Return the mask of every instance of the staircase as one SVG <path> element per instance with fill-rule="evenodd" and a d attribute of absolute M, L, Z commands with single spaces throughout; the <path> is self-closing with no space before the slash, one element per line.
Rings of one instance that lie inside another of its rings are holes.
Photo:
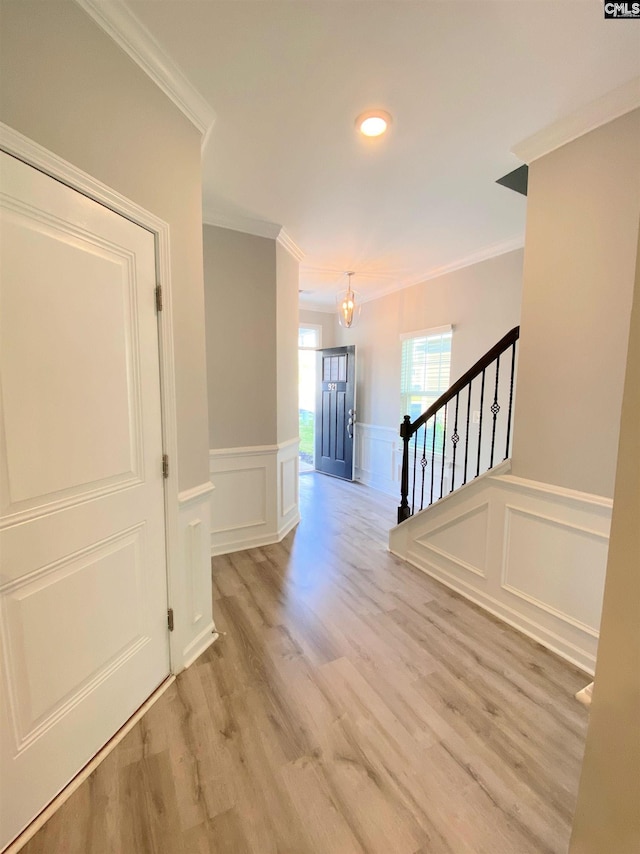
<path fill-rule="evenodd" d="M 520 335 L 518 326 L 509 332 L 413 423 L 407 415 L 401 427 L 403 455 L 398 525 L 389 532 L 389 551 L 591 674 L 594 670 L 607 557 L 612 500 L 516 476 L 511 469 L 512 421 L 515 403 L 516 346 Z"/>
<path fill-rule="evenodd" d="M 413 422 L 407 414 L 400 428 L 403 447 L 401 486 L 401 501 L 398 511 L 398 524 L 508 458 L 510 451 L 516 359 L 516 349 L 520 328 L 516 326 L 474 364 L 470 369 Z"/>

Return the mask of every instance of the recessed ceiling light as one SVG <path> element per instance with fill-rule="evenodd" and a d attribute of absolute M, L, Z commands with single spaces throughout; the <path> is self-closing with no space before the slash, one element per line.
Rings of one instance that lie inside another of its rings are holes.
<path fill-rule="evenodd" d="M 384 134 L 391 122 L 391 116 L 388 112 L 381 110 L 370 110 L 358 116 L 356 120 L 356 126 L 363 135 L 370 137 L 376 137 Z"/>

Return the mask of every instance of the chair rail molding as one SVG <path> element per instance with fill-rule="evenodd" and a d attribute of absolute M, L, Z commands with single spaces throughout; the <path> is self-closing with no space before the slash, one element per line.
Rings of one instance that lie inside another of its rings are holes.
<path fill-rule="evenodd" d="M 610 499 L 511 476 L 509 460 L 498 469 L 487 472 L 391 530 L 388 544 L 391 551 L 592 675 L 595 667 L 607 559 L 612 503 Z"/>
<path fill-rule="evenodd" d="M 179 492 L 178 496 L 178 500 L 181 505 L 187 504 L 187 503 L 198 500 L 210 494 L 214 489 L 214 485 L 209 481 L 187 490 Z"/>

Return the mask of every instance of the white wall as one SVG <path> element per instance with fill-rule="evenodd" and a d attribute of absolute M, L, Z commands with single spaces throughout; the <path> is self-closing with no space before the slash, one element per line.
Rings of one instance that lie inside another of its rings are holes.
<path fill-rule="evenodd" d="M 202 271 L 200 133 L 126 54 L 73 2 L 2 1 L 0 8 L 0 120 L 79 168 L 170 224 L 177 413 L 179 489 L 186 490 L 207 481 L 207 402 Z"/>
<path fill-rule="evenodd" d="M 599 651 L 584 762 L 569 854 L 601 854 L 608 851 L 618 854 L 635 854 L 640 848 L 640 747 L 639 721 L 640 701 L 640 539 L 640 432 L 637 427 L 640 420 L 640 233 L 636 248 L 635 293 L 631 321 L 621 422 L 619 449 Z"/>
<path fill-rule="evenodd" d="M 558 149 L 530 164 L 519 368 L 514 429 L 513 474 L 606 497 L 612 497 L 636 250 L 637 226 L 640 209 L 640 110 L 636 110 Z"/>

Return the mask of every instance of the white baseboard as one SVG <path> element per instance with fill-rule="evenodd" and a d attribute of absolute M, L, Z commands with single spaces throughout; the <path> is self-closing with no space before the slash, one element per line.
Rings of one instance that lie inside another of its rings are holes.
<path fill-rule="evenodd" d="M 298 512 L 295 517 L 291 518 L 287 524 L 274 533 L 269 533 L 265 532 L 264 535 L 245 538 L 241 543 L 235 539 L 227 542 L 220 540 L 211 546 L 211 557 L 251 548 L 258 548 L 280 542 L 300 521 L 300 516 Z"/>
<path fill-rule="evenodd" d="M 293 516 L 279 529 L 276 542 L 280 542 L 284 537 L 300 523 L 301 519 L 299 511 L 298 510 L 294 516 Z"/>
<path fill-rule="evenodd" d="M 594 673 L 607 555 L 612 502 L 608 499 L 512 477 L 502 466 L 501 474 L 487 473 L 422 513 L 416 515 L 390 532 L 390 550 L 589 673 Z"/>
<path fill-rule="evenodd" d="M 299 521 L 298 464 L 298 450 L 299 440 L 295 438 L 277 445 L 211 450 L 210 455 L 210 474 L 215 490 L 212 497 L 212 523 L 210 531 L 210 555 L 217 555 L 279 542 Z"/>
<path fill-rule="evenodd" d="M 219 635 L 212 620 L 205 628 L 188 646 L 184 651 L 184 667 L 187 668 L 207 649 L 218 639 Z"/>
<path fill-rule="evenodd" d="M 594 682 L 592 682 L 584 688 L 579 691 L 575 694 L 575 698 L 581 703 L 587 707 L 591 706 L 594 686 Z"/>

